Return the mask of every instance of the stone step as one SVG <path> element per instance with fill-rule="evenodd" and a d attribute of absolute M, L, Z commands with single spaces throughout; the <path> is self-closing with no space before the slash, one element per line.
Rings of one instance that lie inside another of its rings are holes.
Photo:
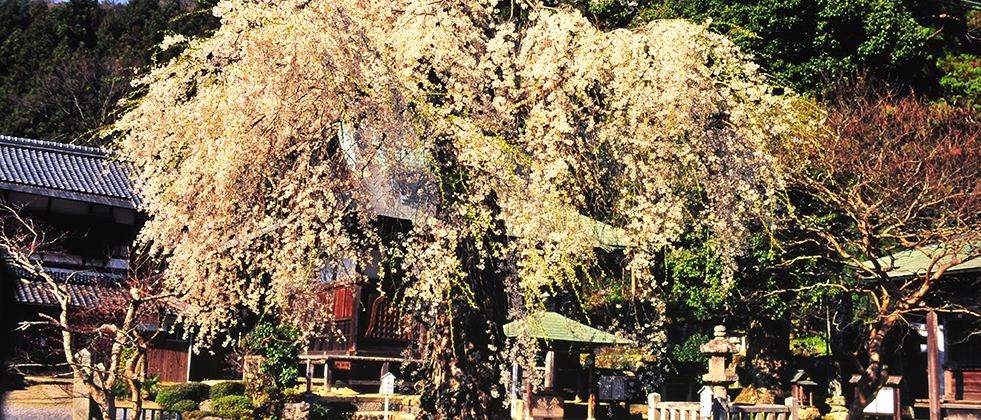
<path fill-rule="evenodd" d="M 357 420 L 382 420 L 386 417 L 384 411 L 359 411 L 354 413 L 353 414 L 353 418 Z M 415 418 L 415 415 L 400 411 L 390 411 L 388 418 L 390 420 L 411 420 Z"/>

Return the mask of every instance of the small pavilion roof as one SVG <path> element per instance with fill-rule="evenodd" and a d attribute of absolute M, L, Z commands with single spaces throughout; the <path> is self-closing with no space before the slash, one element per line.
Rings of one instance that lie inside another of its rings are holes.
<path fill-rule="evenodd" d="M 534 338 L 550 341 L 560 341 L 574 343 L 609 345 L 631 344 L 632 341 L 591 327 L 568 318 L 558 313 L 549 311 L 529 319 L 529 335 Z M 514 321 L 504 325 L 504 331 L 507 336 L 512 338 L 518 336 L 518 322 Z"/>
<path fill-rule="evenodd" d="M 948 264 L 955 256 L 952 252 L 945 250 L 941 244 L 933 244 L 924 247 L 923 251 L 915 249 L 907 249 L 879 259 L 880 266 L 892 268 L 888 271 L 889 278 L 896 278 L 909 277 L 926 274 L 930 268 L 930 264 L 934 256 L 942 256 L 937 264 Z M 974 257 L 979 253 L 981 242 L 975 241 L 966 244 L 955 257 L 967 260 L 950 268 L 946 271 L 949 274 L 981 268 L 981 258 Z M 863 263 L 866 267 L 872 267 L 872 262 L 868 261 Z"/>

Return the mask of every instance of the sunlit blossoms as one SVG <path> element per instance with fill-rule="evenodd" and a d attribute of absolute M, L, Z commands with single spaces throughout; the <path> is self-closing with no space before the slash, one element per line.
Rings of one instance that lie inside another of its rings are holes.
<path fill-rule="evenodd" d="M 670 243 L 685 226 L 701 226 L 713 232 L 718 253 L 728 258 L 738 252 L 747 220 L 765 215 L 779 180 L 764 144 L 786 133 L 791 120 L 787 98 L 773 95 L 754 66 L 725 38 L 683 21 L 659 21 L 637 29 L 601 32 L 573 10 L 547 8 L 535 3 L 412 1 L 228 1 L 216 6 L 223 27 L 210 39 L 189 41 L 182 55 L 139 80 L 147 92 L 117 124 L 122 152 L 138 168 L 150 218 L 141 237 L 169 259 L 169 284 L 186 297 L 188 314 L 201 324 L 206 338 L 234 322 L 239 308 L 277 307 L 285 314 L 316 310 L 298 304 L 317 299 L 296 299 L 321 280 L 322 267 L 346 260 L 363 263 L 370 250 L 399 255 L 399 270 L 412 279 L 404 304 L 424 315 L 438 313 L 450 287 L 462 277 L 460 244 L 496 230 L 507 241 L 475 248 L 488 261 L 506 261 L 498 270 L 531 297 L 547 285 L 576 283 L 576 273 L 593 263 L 595 247 L 611 242 L 597 234 L 600 226 L 623 246 L 631 269 L 643 278 L 652 254 Z M 387 249 L 376 230 L 379 214 L 414 221 L 397 250 Z"/>

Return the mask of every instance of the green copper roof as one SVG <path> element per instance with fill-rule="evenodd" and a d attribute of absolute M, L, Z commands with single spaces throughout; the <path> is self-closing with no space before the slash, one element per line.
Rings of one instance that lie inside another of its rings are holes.
<path fill-rule="evenodd" d="M 934 255 L 941 255 L 941 253 L 950 253 L 941 257 L 937 264 L 945 264 L 951 261 L 954 255 L 940 246 L 935 244 L 924 247 L 923 251 L 915 249 L 904 250 L 878 260 L 882 267 L 889 268 L 888 276 L 895 278 L 926 274 Z M 981 243 L 969 243 L 958 253 L 957 258 L 972 258 L 948 269 L 949 273 L 965 270 L 981 268 L 981 258 L 972 257 L 978 254 Z M 872 262 L 864 262 L 865 267 L 872 267 Z M 937 270 L 935 265 L 932 270 Z"/>
<path fill-rule="evenodd" d="M 599 330 L 569 319 L 555 312 L 547 312 L 540 316 L 529 319 L 529 335 L 534 338 L 552 341 L 563 341 L 577 343 L 604 344 L 630 344 L 632 341 Z M 518 335 L 518 325 L 515 321 L 504 325 L 504 331 L 507 336 L 512 338 Z"/>

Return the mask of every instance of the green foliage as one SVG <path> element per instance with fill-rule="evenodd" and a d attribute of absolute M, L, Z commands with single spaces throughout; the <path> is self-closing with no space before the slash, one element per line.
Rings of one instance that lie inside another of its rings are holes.
<path fill-rule="evenodd" d="M 791 338 L 790 342 L 791 350 L 795 355 L 808 357 L 823 356 L 828 354 L 828 346 L 826 342 L 822 337 L 811 336 Z"/>
<path fill-rule="evenodd" d="M 212 417 L 217 414 L 210 411 L 193 410 L 195 411 L 184 412 L 182 418 L 188 420 L 195 420 L 200 419 L 206 417 Z"/>
<path fill-rule="evenodd" d="M 925 68 L 929 67 L 927 43 L 933 31 L 915 20 L 913 15 L 900 0 L 857 0 L 835 1 L 774 0 L 752 1 L 700 0 L 696 1 L 668 0 L 642 6 L 637 21 L 645 21 L 658 18 L 685 18 L 699 24 L 711 19 L 711 29 L 728 36 L 746 51 L 753 54 L 757 63 L 778 81 L 800 91 L 812 91 L 821 86 L 826 78 L 863 69 L 911 80 L 922 78 Z"/>
<path fill-rule="evenodd" d="M 177 384 L 166 387 L 159 392 L 155 400 L 159 404 L 169 409 L 175 404 L 182 400 L 192 400 L 197 402 L 201 402 L 208 398 L 210 391 L 210 387 L 206 384 L 195 382 Z"/>
<path fill-rule="evenodd" d="M 143 390 L 146 394 L 145 393 L 145 397 L 151 400 L 155 399 L 160 390 L 159 379 L 161 374 L 157 373 L 152 375 L 145 380 L 142 385 Z"/>
<path fill-rule="evenodd" d="M 177 402 L 172 405 L 170 409 L 182 412 L 188 412 L 196 410 L 198 407 L 198 402 L 189 399 L 185 399 Z"/>
<path fill-rule="evenodd" d="M 940 80 L 940 84 L 950 96 L 952 100 L 976 109 L 981 109 L 981 56 L 970 54 L 951 54 L 939 61 L 938 65 L 944 73 Z"/>
<path fill-rule="evenodd" d="M 699 322 L 709 320 L 729 311 L 732 283 L 727 281 L 725 270 L 728 266 L 718 258 L 708 234 L 704 232 L 689 231 L 684 234 L 679 242 L 674 245 L 674 249 L 664 255 L 664 272 L 666 295 L 664 296 L 669 305 L 670 316 L 679 321 L 695 321 Z"/>
<path fill-rule="evenodd" d="M 682 362 L 698 362 L 702 363 L 706 361 L 706 357 L 701 351 L 700 346 L 708 342 L 711 338 L 707 334 L 695 333 L 688 337 L 684 344 L 676 345 L 671 349 L 671 354 L 675 361 Z"/>
<path fill-rule="evenodd" d="M 298 375 L 297 362 L 298 351 L 297 342 L 299 335 L 298 330 L 285 325 L 278 325 L 267 322 L 262 322 L 245 337 L 245 348 L 254 354 L 262 355 L 264 359 L 260 367 L 261 373 L 269 378 L 277 388 L 281 389 L 290 386 Z"/>
<path fill-rule="evenodd" d="M 354 414 L 358 410 L 355 406 L 349 403 L 343 402 L 337 402 L 333 403 L 316 403 L 311 406 L 310 413 L 310 420 L 345 420 L 352 419 Z"/>
<path fill-rule="evenodd" d="M 247 396 L 235 395 L 229 395 L 212 401 L 212 410 L 220 417 L 234 419 L 247 418 L 251 416 L 254 406 L 251 399 Z"/>
<path fill-rule="evenodd" d="M 231 395 L 245 395 L 246 386 L 244 382 L 238 381 L 225 381 L 213 385 L 210 390 L 210 399 L 215 400 Z"/>

